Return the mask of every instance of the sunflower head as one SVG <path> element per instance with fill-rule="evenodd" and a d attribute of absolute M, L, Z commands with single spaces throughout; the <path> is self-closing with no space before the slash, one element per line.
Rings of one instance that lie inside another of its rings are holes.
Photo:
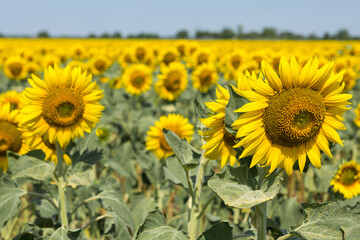
<path fill-rule="evenodd" d="M 188 80 L 187 79 L 187 72 L 183 64 L 179 62 L 174 62 L 169 65 L 169 67 L 162 67 L 162 73 L 158 75 L 158 80 L 154 86 L 156 92 L 161 98 L 169 101 L 173 101 L 180 96 L 182 92 L 186 89 Z"/>
<path fill-rule="evenodd" d="M 146 143 L 146 149 L 150 151 L 156 155 L 159 160 L 166 158 L 174 153 L 170 146 L 168 145 L 163 132 L 163 129 L 167 129 L 173 131 L 181 139 L 185 138 L 186 140 L 190 142 L 194 133 L 194 126 L 189 123 L 188 119 L 178 114 L 170 114 L 167 116 L 161 116 L 159 121 L 155 121 L 155 126 L 151 126 L 149 131 L 147 132 Z"/>
<path fill-rule="evenodd" d="M 90 132 L 102 115 L 101 111 L 105 108 L 98 102 L 104 96 L 95 82 L 92 82 L 92 76 L 78 68 L 71 69 L 69 66 L 64 69 L 60 69 L 56 64 L 54 68 L 50 67 L 45 70 L 44 77 L 44 81 L 33 75 L 29 82 L 32 88 L 26 88 L 24 92 L 24 100 L 26 103 L 25 107 L 21 110 L 21 126 L 27 129 L 35 135 L 44 136 L 52 144 L 58 142 L 63 149 L 70 141 L 84 135 L 84 131 Z"/>
<path fill-rule="evenodd" d="M 21 154 L 25 153 L 28 149 L 27 145 L 23 142 L 23 130 L 19 128 L 19 111 L 18 109 L 11 111 L 11 107 L 9 103 L 5 103 L 0 109 L 0 167 L 6 172 L 8 166 L 7 157 L 7 151 L 15 152 Z"/>
<path fill-rule="evenodd" d="M 360 165 L 353 160 L 354 161 L 347 162 L 340 166 L 336 174 L 330 183 L 334 188 L 335 193 L 336 192 L 340 192 L 345 198 L 349 198 L 356 197 L 359 193 L 360 195 Z"/>
<path fill-rule="evenodd" d="M 344 83 L 341 83 L 342 74 L 332 74 L 333 62 L 329 62 L 319 69 L 317 57 L 310 58 L 301 69 L 294 56 L 289 62 L 282 56 L 279 65 L 279 76 L 266 61 L 262 61 L 262 74 L 257 78 L 248 74 L 246 79 L 251 90 L 241 90 L 237 93 L 251 101 L 236 111 L 244 113 L 235 121 L 233 126 L 238 130 L 237 137 L 244 137 L 235 147 L 243 146 L 244 150 L 240 158 L 254 154 L 251 166 L 260 163 L 271 167 L 270 172 L 274 171 L 279 166 L 283 166 L 289 176 L 291 174 L 294 163 L 298 161 L 300 171 L 303 171 L 307 157 L 315 167 L 321 168 L 320 150 L 332 158 L 328 141 L 343 144 L 336 130 L 345 130 L 340 116 L 347 110 L 346 105 L 352 96 L 348 94 L 341 94 L 344 88 Z"/>
<path fill-rule="evenodd" d="M 23 108 L 22 107 L 22 102 L 21 100 L 23 95 L 22 94 L 15 91 L 8 91 L 0 95 L 0 108 L 2 108 L 5 104 L 9 103 L 10 105 L 10 111 Z"/>
<path fill-rule="evenodd" d="M 150 90 L 152 82 L 152 72 L 150 68 L 143 64 L 135 64 L 128 67 L 123 75 L 122 80 L 122 81 L 127 92 L 128 92 L 133 95 L 139 95 L 149 90 Z"/>
<path fill-rule="evenodd" d="M 10 56 L 6 61 L 4 65 L 4 74 L 10 79 L 17 80 L 21 80 L 26 78 L 28 72 L 27 71 L 27 66 L 26 61 L 22 58 L 18 56 Z"/>
<path fill-rule="evenodd" d="M 199 66 L 194 70 L 194 71 L 191 78 L 193 83 L 193 87 L 197 89 L 202 92 L 208 92 L 210 86 L 214 85 L 217 82 L 218 76 L 215 66 L 212 64 L 203 64 Z"/>

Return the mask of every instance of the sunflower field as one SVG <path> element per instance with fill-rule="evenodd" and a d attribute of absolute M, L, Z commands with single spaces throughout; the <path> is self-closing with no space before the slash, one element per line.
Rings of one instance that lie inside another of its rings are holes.
<path fill-rule="evenodd" d="M 76 239 L 163 240 L 298 239 L 321 240 L 360 239 L 360 76 L 360 41 L 246 41 L 224 40 L 209 41 L 179 40 L 56 39 L 0 39 L 0 239 L 26 240 L 31 239 Z"/>

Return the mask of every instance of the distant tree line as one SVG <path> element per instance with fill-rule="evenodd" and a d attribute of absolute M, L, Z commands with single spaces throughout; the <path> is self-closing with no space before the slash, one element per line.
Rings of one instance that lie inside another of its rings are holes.
<path fill-rule="evenodd" d="M 228 27 L 224 28 L 220 31 L 196 30 L 194 35 L 192 37 L 187 30 L 183 29 L 178 31 L 174 36 L 170 36 L 162 37 L 155 33 L 149 33 L 143 32 L 136 34 L 130 34 L 124 37 L 120 32 L 108 33 L 106 32 L 102 34 L 97 35 L 93 33 L 89 34 L 86 38 L 110 38 L 119 39 L 123 38 L 132 39 L 156 39 L 165 38 L 169 39 L 173 38 L 178 39 L 257 39 L 274 40 L 278 39 L 297 40 L 360 40 L 360 36 L 351 36 L 347 29 L 341 29 L 337 32 L 335 34 L 331 34 L 327 32 L 321 36 L 317 35 L 313 33 L 308 35 L 303 35 L 294 33 L 290 31 L 285 31 L 279 32 L 276 28 L 270 27 L 264 27 L 261 32 L 254 31 L 246 32 L 243 31 L 243 27 L 239 25 L 236 31 Z M 35 37 L 42 38 L 50 38 L 51 36 L 47 31 L 43 30 L 38 33 Z M 7 36 L 0 33 L 0 37 L 19 37 L 26 38 L 31 36 Z M 61 36 L 67 38 L 79 38 L 79 36 Z"/>

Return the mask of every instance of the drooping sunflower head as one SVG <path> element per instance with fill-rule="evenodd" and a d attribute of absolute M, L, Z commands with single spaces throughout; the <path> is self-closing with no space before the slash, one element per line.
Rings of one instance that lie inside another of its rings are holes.
<path fill-rule="evenodd" d="M 244 146 L 242 157 L 254 154 L 251 166 L 260 163 L 271 167 L 270 172 L 274 171 L 278 166 L 284 167 L 288 175 L 291 175 L 294 163 L 298 161 L 300 171 L 303 171 L 307 156 L 314 167 L 321 168 L 320 151 L 322 151 L 332 158 L 328 140 L 343 145 L 336 129 L 343 130 L 345 129 L 340 117 L 347 109 L 348 100 L 353 96 L 348 94 L 341 94 L 344 88 L 344 83 L 341 83 L 342 74 L 332 74 L 333 62 L 328 63 L 319 69 L 317 57 L 310 58 L 301 70 L 294 56 L 289 63 L 283 56 L 279 63 L 279 76 L 267 62 L 262 62 L 262 75 L 258 78 L 246 76 L 252 90 L 244 91 L 239 91 L 239 94 L 251 101 L 236 111 L 244 113 L 234 123 L 234 127 L 238 129 L 237 137 L 244 137 L 235 147 Z"/>
<path fill-rule="evenodd" d="M 76 66 L 73 70 L 69 66 L 62 70 L 56 64 L 54 68 L 50 67 L 45 70 L 44 75 L 44 81 L 34 75 L 28 80 L 31 87 L 25 89 L 24 93 L 25 105 L 21 112 L 21 126 L 27 129 L 35 135 L 46 136 L 50 143 L 54 144 L 58 142 L 62 148 L 66 147 L 70 141 L 81 136 L 84 137 L 84 132 L 90 132 L 102 115 L 101 111 L 105 108 L 99 102 L 103 95 L 96 82 L 92 82 L 92 76 L 83 71 Z"/>
<path fill-rule="evenodd" d="M 193 83 L 193 87 L 197 89 L 202 92 L 208 92 L 210 86 L 214 85 L 217 81 L 218 79 L 218 75 L 215 66 L 212 64 L 203 64 L 199 66 L 194 70 L 194 71 L 191 78 Z"/>
<path fill-rule="evenodd" d="M 161 116 L 159 121 L 155 121 L 155 126 L 151 126 L 149 131 L 147 132 L 146 143 L 146 150 L 150 151 L 156 155 L 159 160 L 166 158 L 174 153 L 170 146 L 168 145 L 163 132 L 163 129 L 167 129 L 173 131 L 181 139 L 185 139 L 190 142 L 194 133 L 194 125 L 190 124 L 188 119 L 178 114 L 170 114 L 167 116 Z"/>
<path fill-rule="evenodd" d="M 206 142 L 202 147 L 202 149 L 205 149 L 205 156 L 210 159 L 219 160 L 222 169 L 228 161 L 232 166 L 236 164 L 236 151 L 233 147 L 238 141 L 235 136 L 228 132 L 225 126 L 225 109 L 228 104 L 230 96 L 228 90 L 219 85 L 216 91 L 217 99 L 213 102 L 207 102 L 206 106 L 215 114 L 203 119 L 199 119 L 208 129 L 204 131 L 200 131 L 200 134 Z"/>
<path fill-rule="evenodd" d="M 7 151 L 10 151 L 21 154 L 25 153 L 28 149 L 27 145 L 23 142 L 23 130 L 19 128 L 19 111 L 18 109 L 11 111 L 11 107 L 9 103 L 5 103 L 0 109 L 0 169 L 1 167 L 5 173 L 8 166 L 7 155 Z"/>
<path fill-rule="evenodd" d="M 124 87 L 126 91 L 133 95 L 139 95 L 149 90 L 150 90 L 152 82 L 152 72 L 150 68 L 143 64 L 135 64 L 128 67 L 123 75 L 122 80 Z"/>
<path fill-rule="evenodd" d="M 334 189 L 334 192 L 340 192 L 344 197 L 345 198 L 349 199 L 355 197 L 360 194 L 360 165 L 353 160 L 352 160 L 341 165 L 333 179 L 331 180 L 330 185 L 332 185 Z"/>
<path fill-rule="evenodd" d="M 28 73 L 27 70 L 27 66 L 26 61 L 22 58 L 18 56 L 10 56 L 6 61 L 4 65 L 4 74 L 10 79 L 16 80 L 20 80 L 25 79 Z"/>
<path fill-rule="evenodd" d="M 19 93 L 15 91 L 8 91 L 0 95 L 0 108 L 1 108 L 6 104 L 10 104 L 10 111 L 23 108 L 22 107 L 22 102 L 21 100 L 23 96 L 22 93 Z"/>
<path fill-rule="evenodd" d="M 169 101 L 173 101 L 180 96 L 182 92 L 186 89 L 188 81 L 187 77 L 188 75 L 186 69 L 182 63 L 178 62 L 173 62 L 167 67 L 162 67 L 162 73 L 158 75 L 158 80 L 154 86 L 156 92 L 161 98 Z"/>

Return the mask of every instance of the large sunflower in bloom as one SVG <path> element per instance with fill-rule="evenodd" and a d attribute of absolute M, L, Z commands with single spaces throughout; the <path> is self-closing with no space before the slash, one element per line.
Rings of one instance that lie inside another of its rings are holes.
<path fill-rule="evenodd" d="M 217 99 L 213 102 L 207 102 L 206 105 L 209 109 L 215 113 L 215 115 L 199 120 L 209 129 L 200 132 L 206 142 L 202 147 L 202 149 L 205 149 L 205 156 L 210 159 L 214 159 L 215 160 L 220 159 L 221 168 L 223 168 L 228 161 L 233 166 L 236 162 L 236 151 L 233 147 L 237 142 L 236 137 L 227 131 L 225 127 L 225 109 L 228 104 L 230 96 L 228 90 L 218 85 L 216 92 Z"/>
<path fill-rule="evenodd" d="M 352 95 L 348 94 L 340 94 L 345 86 L 341 82 L 342 74 L 332 74 L 333 62 L 328 63 L 319 70 L 317 57 L 310 58 L 301 71 L 295 57 L 291 58 L 290 63 L 282 56 L 279 67 L 279 76 L 266 61 L 262 61 L 262 72 L 266 80 L 263 82 L 262 78 L 246 77 L 252 89 L 251 91 L 239 91 L 240 95 L 251 101 L 236 111 L 244 114 L 234 122 L 234 126 L 238 128 L 237 137 L 244 137 L 235 147 L 243 146 L 244 150 L 240 157 L 245 157 L 254 154 L 250 168 L 259 163 L 270 167 L 270 174 L 279 166 L 284 167 L 288 175 L 292 174 L 293 165 L 298 161 L 299 169 L 303 171 L 307 156 L 314 167 L 321 168 L 320 150 L 332 158 L 329 146 L 329 141 L 343 145 L 336 129 L 345 130 L 345 126 L 340 120 L 343 113 L 347 110 L 346 106 Z"/>
<path fill-rule="evenodd" d="M 150 90 L 152 82 L 152 72 L 150 68 L 143 64 L 134 64 L 128 67 L 127 67 L 125 72 L 122 77 L 122 81 L 125 89 L 126 89 L 126 91 L 133 95 L 139 95 L 149 90 Z"/>
<path fill-rule="evenodd" d="M 27 152 L 28 148 L 26 144 L 23 139 L 23 131 L 18 127 L 19 121 L 19 111 L 18 109 L 11 111 L 11 107 L 9 103 L 5 103 L 0 109 L 0 169 L 1 167 L 5 173 L 8 167 L 7 155 L 7 151 L 11 151 L 16 153 L 23 154 Z"/>
<path fill-rule="evenodd" d="M 182 92 L 186 89 L 188 81 L 187 77 L 188 77 L 187 71 L 182 63 L 178 62 L 173 62 L 167 67 L 162 67 L 162 73 L 158 75 L 158 80 L 154 86 L 156 92 L 161 98 L 169 101 L 173 101 L 180 96 Z"/>
<path fill-rule="evenodd" d="M 90 132 L 91 130 L 99 120 L 102 114 L 101 112 L 104 108 L 99 102 L 103 95 L 96 82 L 92 82 L 92 76 L 87 74 L 77 67 L 71 70 L 69 66 L 64 69 L 60 69 L 56 64 L 54 68 L 50 67 L 44 71 L 44 81 L 32 74 L 32 79 L 28 79 L 31 87 L 24 89 L 24 98 L 25 104 L 21 112 L 21 121 L 20 125 L 35 135 L 44 136 L 52 144 L 59 143 L 62 148 L 66 147 L 70 141 L 81 136 L 84 137 L 84 132 Z"/>
<path fill-rule="evenodd" d="M 331 181 L 329 185 L 333 185 L 335 193 L 336 192 L 340 192 L 344 197 L 345 198 L 349 199 L 350 198 L 355 197 L 360 194 L 360 165 L 353 160 L 354 161 L 347 162 L 340 166 L 337 172 L 337 173 Z"/>
<path fill-rule="evenodd" d="M 155 121 L 155 126 L 151 126 L 149 131 L 147 132 L 146 143 L 146 149 L 150 151 L 156 155 L 158 159 L 164 159 L 173 154 L 174 153 L 170 146 L 168 145 L 163 132 L 164 128 L 172 131 L 181 139 L 185 138 L 186 140 L 190 142 L 194 133 L 194 126 L 189 123 L 188 119 L 178 114 L 170 114 L 167 116 L 161 116 L 159 121 Z"/>

